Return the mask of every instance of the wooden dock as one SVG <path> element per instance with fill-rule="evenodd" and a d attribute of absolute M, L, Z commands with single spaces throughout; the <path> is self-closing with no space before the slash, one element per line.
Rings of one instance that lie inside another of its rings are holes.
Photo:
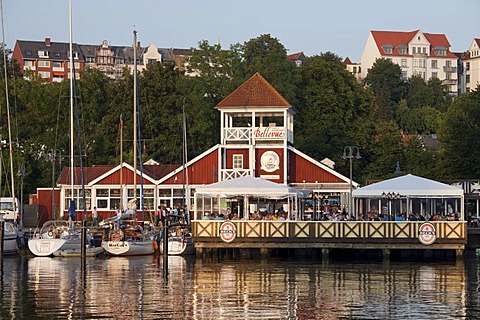
<path fill-rule="evenodd" d="M 452 221 L 430 222 L 434 227 L 434 241 L 430 244 L 423 244 L 419 238 L 420 228 L 424 222 L 351 221 L 347 222 L 338 221 L 230 221 L 234 230 L 227 230 L 233 239 L 227 238 L 227 242 L 222 235 L 225 221 L 207 220 L 192 221 L 192 234 L 197 252 L 212 249 L 230 248 L 245 249 L 303 249 L 310 248 L 323 249 L 327 252 L 331 249 L 382 249 L 385 255 L 389 255 L 391 250 L 454 250 L 457 256 L 463 255 L 467 242 L 467 226 L 465 221 Z"/>

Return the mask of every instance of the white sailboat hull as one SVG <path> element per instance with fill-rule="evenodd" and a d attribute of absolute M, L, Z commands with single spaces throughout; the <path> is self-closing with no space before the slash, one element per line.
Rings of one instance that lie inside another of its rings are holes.
<path fill-rule="evenodd" d="M 145 255 L 149 255 L 154 253 L 154 240 L 146 240 L 144 241 L 103 241 L 102 246 L 106 253 L 110 255 L 117 256 L 122 256 Z"/>
<path fill-rule="evenodd" d="M 28 240 L 28 247 L 33 255 L 43 257 L 53 255 L 57 251 L 63 248 L 70 248 L 75 245 L 68 242 L 64 239 L 50 239 L 34 238 Z M 80 241 L 78 241 L 77 247 L 80 248 Z"/>
<path fill-rule="evenodd" d="M 193 243 L 190 238 L 183 239 L 180 237 L 170 237 L 168 240 L 168 254 L 171 255 L 188 255 L 195 254 L 195 248 Z M 159 249 L 161 254 L 165 253 L 164 252 L 163 239 L 160 243 Z"/>

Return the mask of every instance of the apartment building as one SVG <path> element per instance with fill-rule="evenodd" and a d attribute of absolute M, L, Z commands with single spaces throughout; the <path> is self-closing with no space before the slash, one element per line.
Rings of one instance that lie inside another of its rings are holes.
<path fill-rule="evenodd" d="M 388 59 L 397 64 L 401 67 L 403 77 L 406 79 L 418 74 L 426 81 L 433 77 L 439 78 L 448 87 L 448 91 L 453 95 L 457 95 L 458 84 L 457 81 L 457 56 L 450 51 L 451 46 L 445 34 L 437 34 L 425 33 L 420 30 L 410 31 L 411 32 L 393 31 L 370 31 L 361 58 L 361 76 L 364 78 L 377 59 L 383 58 Z"/>
<path fill-rule="evenodd" d="M 463 69 L 464 81 L 465 92 L 474 91 L 480 84 L 480 38 L 474 38 L 468 50 L 464 55 L 463 62 Z"/>
<path fill-rule="evenodd" d="M 186 57 L 192 53 L 190 49 L 158 48 L 152 44 L 146 47 L 141 47 L 140 41 L 137 44 L 137 53 L 134 59 L 134 50 L 132 46 L 113 46 L 109 44 L 107 40 L 103 40 L 101 44 L 97 45 L 73 44 L 74 67 L 77 80 L 80 76 L 80 73 L 87 68 L 93 68 L 97 69 L 111 79 L 118 79 L 122 76 L 125 69 L 133 72 L 135 58 L 137 61 L 137 69 L 140 71 L 144 70 L 148 64 L 159 62 L 171 61 L 183 71 Z M 17 61 L 25 78 L 29 78 L 33 76 L 39 76 L 47 82 L 60 82 L 65 79 L 69 79 L 70 74 L 69 67 L 69 44 L 60 42 L 52 42 L 50 38 L 45 38 L 45 41 L 35 41 L 17 40 L 12 54 L 12 59 Z"/>

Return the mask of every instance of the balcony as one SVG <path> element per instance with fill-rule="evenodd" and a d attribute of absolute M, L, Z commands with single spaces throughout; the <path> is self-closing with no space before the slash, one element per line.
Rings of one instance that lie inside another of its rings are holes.
<path fill-rule="evenodd" d="M 224 139 L 227 141 L 250 141 L 251 135 L 251 128 L 247 127 L 237 127 L 235 128 L 225 128 L 224 131 Z"/>
<path fill-rule="evenodd" d="M 441 82 L 443 82 L 443 84 L 450 85 L 457 85 L 457 79 L 445 79 Z"/>
<path fill-rule="evenodd" d="M 457 71 L 457 67 L 450 67 L 444 66 L 446 67 L 443 67 L 444 72 L 449 73 L 456 73 Z"/>
<path fill-rule="evenodd" d="M 235 179 L 240 177 L 252 175 L 251 170 L 247 169 L 222 169 L 221 172 L 221 179 L 222 181 L 226 180 Z"/>
<path fill-rule="evenodd" d="M 29 70 L 35 71 L 36 69 L 36 67 L 34 66 L 24 66 L 23 69 L 24 71 Z"/>

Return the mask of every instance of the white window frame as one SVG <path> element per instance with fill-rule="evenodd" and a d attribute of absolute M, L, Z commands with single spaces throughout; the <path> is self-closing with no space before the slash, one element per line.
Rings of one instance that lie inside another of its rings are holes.
<path fill-rule="evenodd" d="M 233 154 L 232 159 L 232 165 L 233 169 L 244 169 L 244 167 L 243 154 Z"/>

